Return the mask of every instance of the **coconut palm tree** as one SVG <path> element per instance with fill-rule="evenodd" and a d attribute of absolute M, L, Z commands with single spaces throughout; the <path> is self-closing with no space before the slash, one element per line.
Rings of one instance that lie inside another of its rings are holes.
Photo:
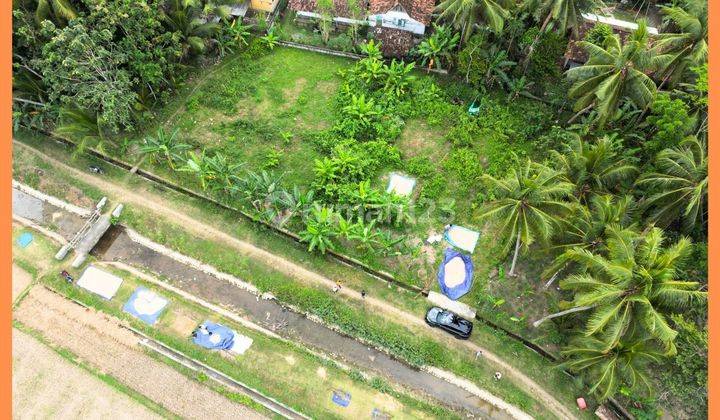
<path fill-rule="evenodd" d="M 652 390 L 647 373 L 650 363 L 660 362 L 664 357 L 663 349 L 657 342 L 648 337 L 635 336 L 620 341 L 617 345 L 610 349 L 606 348 L 605 341 L 594 337 L 578 337 L 571 341 L 570 345 L 561 352 L 567 360 L 560 365 L 572 371 L 584 373 L 592 379 L 591 393 L 595 393 L 601 402 L 614 396 L 620 386 L 625 385 L 632 390 L 639 389 Z"/>
<path fill-rule="evenodd" d="M 689 67 L 700 65 L 707 61 L 708 43 L 707 1 L 687 1 L 687 10 L 680 7 L 661 7 L 661 11 L 680 32 L 662 33 L 655 42 L 654 49 L 659 55 L 659 60 L 662 64 L 659 76 L 663 77 L 663 83 L 670 81 L 674 83 L 679 81 Z"/>
<path fill-rule="evenodd" d="M 538 19 L 544 18 L 539 32 L 540 34 L 545 31 L 551 22 L 553 23 L 555 28 L 558 32 L 563 34 L 571 30 L 576 37 L 583 22 L 582 13 L 587 12 L 602 6 L 601 0 L 528 0 L 523 3 L 523 9 L 534 15 Z"/>
<path fill-rule="evenodd" d="M 608 194 L 594 196 L 590 199 L 589 206 L 580 205 L 575 207 L 571 216 L 561 220 L 561 227 L 554 247 L 566 251 L 577 247 L 600 253 L 607 251 L 607 241 L 606 230 L 607 226 L 613 224 L 625 228 L 631 227 L 635 219 L 636 211 L 636 205 L 632 196 L 628 195 L 619 197 Z M 542 274 L 544 278 L 551 277 L 545 285 L 546 289 L 554 282 L 562 270 L 570 264 L 566 255 L 560 254 L 549 267 L 544 270 Z"/>
<path fill-rule="evenodd" d="M 69 0 L 38 0 L 35 12 L 35 19 L 38 24 L 44 20 L 50 20 L 57 25 L 63 27 L 71 20 L 76 18 L 78 16 L 78 12 Z"/>
<path fill-rule="evenodd" d="M 559 216 L 570 213 L 572 208 L 571 204 L 563 200 L 572 194 L 573 185 L 567 181 L 562 173 L 541 164 L 534 163 L 528 160 L 525 164 L 511 170 L 509 175 L 503 179 L 498 179 L 487 174 L 483 175 L 483 179 L 495 190 L 498 199 L 488 203 L 483 207 L 479 216 L 482 219 L 491 219 L 498 223 L 499 233 L 504 239 L 506 250 L 515 240 L 515 250 L 509 275 L 514 275 L 518 255 L 522 244 L 526 248 L 537 240 L 545 241 L 549 240 L 559 222 Z"/>
<path fill-rule="evenodd" d="M 57 136 L 71 141 L 75 143 L 77 148 L 76 153 L 82 153 L 90 143 L 91 145 L 102 150 L 104 139 L 104 134 L 96 113 L 82 109 L 72 105 L 66 105 L 61 108 L 59 112 L 59 123 L 53 132 Z"/>
<path fill-rule="evenodd" d="M 154 136 L 147 136 L 140 147 L 140 151 L 151 155 L 156 162 L 165 161 L 171 169 L 176 170 L 175 162 L 183 160 L 183 153 L 189 150 L 191 146 L 183 143 L 179 143 L 176 138 L 178 129 L 174 130 L 169 136 L 161 126 Z"/>
<path fill-rule="evenodd" d="M 579 135 L 573 134 L 570 142 L 565 145 L 561 152 L 551 151 L 552 161 L 556 162 L 557 168 L 565 173 L 570 181 L 575 185 L 575 195 L 582 203 L 588 203 L 593 196 L 614 190 L 616 186 L 632 180 L 639 172 L 638 168 L 617 152 L 622 149 L 621 140 L 614 136 L 604 136 L 593 143 L 582 139 Z"/>
<path fill-rule="evenodd" d="M 657 88 L 654 82 L 645 72 L 653 68 L 656 62 L 648 48 L 648 35 L 646 22 L 641 20 L 638 27 L 622 45 L 619 35 L 608 36 L 603 47 L 582 40 L 578 44 L 586 49 L 589 55 L 588 61 L 582 66 L 570 69 L 566 73 L 569 80 L 574 83 L 568 93 L 570 99 L 575 100 L 574 109 L 576 113 L 567 123 L 571 123 L 582 114 L 591 109 L 596 111 L 596 121 L 601 127 L 614 115 L 623 101 L 630 101 L 641 109 L 645 109 L 651 105 L 656 93 Z"/>
<path fill-rule="evenodd" d="M 486 24 L 493 32 L 500 33 L 503 29 L 504 23 L 509 15 L 507 10 L 513 3 L 508 0 L 443 0 L 436 6 L 436 10 L 440 15 L 440 19 L 448 22 L 461 31 L 461 40 L 464 44 L 473 33 L 477 24 L 482 23 Z"/>
<path fill-rule="evenodd" d="M 650 219 L 663 226 L 667 226 L 678 218 L 682 219 L 683 229 L 688 232 L 699 223 L 704 228 L 707 215 L 708 174 L 708 162 L 705 145 L 695 137 L 688 137 L 678 147 L 661 151 L 658 155 L 656 161 L 657 172 L 646 174 L 638 181 L 637 185 L 646 189 L 652 193 L 645 200 L 644 206 L 650 209 Z"/>
<path fill-rule="evenodd" d="M 187 56 L 191 53 L 201 53 L 205 50 L 207 40 L 218 34 L 221 28 L 220 24 L 213 22 L 208 22 L 202 17 L 203 11 L 191 0 L 170 0 L 167 12 L 163 14 L 164 21 L 170 30 L 179 33 L 183 47 L 183 56 Z"/>
<path fill-rule="evenodd" d="M 677 279 L 678 267 L 691 252 L 691 241 L 684 237 L 671 246 L 664 247 L 664 234 L 662 230 L 654 227 L 642 233 L 612 225 L 607 228 L 607 252 L 600 253 L 577 247 L 564 253 L 564 261 L 577 263 L 581 268 L 581 272 L 569 276 L 560 281 L 560 287 L 575 293 L 571 308 L 556 314 L 550 315 L 534 323 L 536 327 L 546 320 L 569 313 L 590 311 L 585 330 L 585 337 L 602 334 L 605 345 L 604 351 L 608 351 L 618 345 L 624 335 L 640 327 L 652 337 L 664 343 L 670 353 L 674 351 L 673 341 L 677 334 L 668 323 L 666 317 L 669 313 L 687 308 L 692 303 L 705 299 L 706 294 L 698 290 L 699 283 Z"/>

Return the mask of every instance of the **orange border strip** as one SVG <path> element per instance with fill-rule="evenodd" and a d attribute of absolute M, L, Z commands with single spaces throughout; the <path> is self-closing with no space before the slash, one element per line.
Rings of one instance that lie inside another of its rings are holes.
<path fill-rule="evenodd" d="M 0 281 L 2 285 L 0 292 L 0 323 L 0 371 L 0 417 L 10 419 L 12 409 L 11 336 L 11 274 L 11 180 L 12 158 L 11 148 L 12 140 L 12 90 L 11 86 L 12 74 L 12 20 L 11 16 L 12 1 L 3 2 L 0 12 L 0 37 L 2 44 L 0 51 L 0 60 L 2 64 L 0 72 L 0 78 L 2 85 L 0 97 L 4 105 L 0 107 L 1 132 L 0 151 L 0 236 L 2 240 L 0 244 Z"/>
<path fill-rule="evenodd" d="M 720 273 L 720 262 L 713 257 L 720 256 L 720 224 L 715 222 L 720 215 L 720 167 L 720 145 L 717 138 L 720 131 L 720 49 L 716 46 L 720 45 L 720 0 L 708 0 L 709 12 L 708 18 L 709 38 L 709 45 L 713 47 L 709 49 L 709 139 L 708 143 L 709 155 L 709 204 L 708 237 L 709 291 L 711 295 L 718 285 Z M 709 328 L 708 379 L 708 400 L 709 408 L 708 419 L 720 419 L 720 402 L 717 395 L 720 388 L 720 324 L 720 304 L 714 300 L 714 296 L 709 296 L 709 303 L 708 324 Z"/>
<path fill-rule="evenodd" d="M 0 141 L 0 238 L 0 281 L 2 285 L 0 292 L 0 306 L 5 309 L 0 311 L 0 389 L 0 418 L 10 419 L 12 410 L 11 299 L 11 234 L 12 218 L 11 211 L 12 125 L 12 1 L 6 1 L 0 11 L 0 37 L 3 41 L 0 53 L 2 89 L 0 97 L 5 105 L 0 108 L 1 132 L 3 141 Z M 710 180 L 709 187 L 709 291 L 713 291 L 720 275 L 720 261 L 712 257 L 720 255 L 720 224 L 714 224 L 720 204 L 720 164 L 716 163 L 720 158 L 720 145 L 716 146 L 716 133 L 720 133 L 720 104 L 720 84 L 720 48 L 711 48 L 709 54 L 710 116 L 709 120 L 710 140 L 708 145 L 710 162 L 709 169 Z M 708 419 L 720 419 L 720 397 L 714 398 L 720 386 L 720 324 L 720 304 L 710 297 L 708 318 L 709 330 L 709 380 L 708 385 L 709 399 Z M 720 45 L 720 0 L 709 0 L 709 46 Z"/>

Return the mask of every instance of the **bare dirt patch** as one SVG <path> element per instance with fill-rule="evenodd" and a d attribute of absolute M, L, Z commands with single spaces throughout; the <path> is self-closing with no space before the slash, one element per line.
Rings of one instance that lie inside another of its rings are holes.
<path fill-rule="evenodd" d="M 439 163 L 443 158 L 445 153 L 442 147 L 444 133 L 439 129 L 430 127 L 426 122 L 419 120 L 408 121 L 398 141 L 397 145 L 404 157 L 410 157 L 425 156 L 435 163 Z"/>
<path fill-rule="evenodd" d="M 170 322 L 170 328 L 174 331 L 178 333 L 179 335 L 189 337 L 198 325 L 199 321 L 193 319 L 181 312 L 174 312 L 172 315 L 172 319 Z"/>
<path fill-rule="evenodd" d="M 66 185 L 64 196 L 65 201 L 69 202 L 77 206 L 85 208 L 92 207 L 96 204 L 88 197 L 78 188 L 74 186 Z M 38 189 L 45 192 L 48 188 L 47 184 L 48 180 L 44 177 L 40 177 Z"/>
<path fill-rule="evenodd" d="M 283 97 L 285 100 L 282 106 L 283 110 L 292 107 L 296 102 L 301 93 L 307 85 L 307 79 L 301 77 L 301 78 L 296 79 L 294 85 L 290 87 L 283 89 Z"/>
<path fill-rule="evenodd" d="M 323 367 L 319 367 L 316 372 L 318 377 L 319 377 L 324 380 L 327 379 L 327 372 L 325 368 Z"/>
<path fill-rule="evenodd" d="M 81 368 L 64 359 L 35 338 L 14 328 L 12 335 L 13 365 L 13 419 L 53 418 L 82 418 L 95 419 L 116 417 L 120 412 L 124 418 L 151 419 L 162 418 L 131 398 L 108 385 Z"/>
<path fill-rule="evenodd" d="M 14 302 L 17 298 L 27 286 L 29 286 L 33 279 L 30 273 L 29 273 L 13 263 L 12 268 L 12 299 Z"/>
<path fill-rule="evenodd" d="M 120 326 L 120 321 L 105 314 L 86 309 L 40 286 L 35 286 L 17 308 L 14 315 L 15 319 L 44 335 L 52 344 L 69 350 L 90 365 L 114 377 L 122 383 L 179 416 L 186 418 L 224 418 L 255 419 L 264 417 L 246 407 L 231 401 L 201 384 L 190 379 L 168 366 L 148 356 L 141 350 L 136 337 L 129 331 Z"/>
<path fill-rule="evenodd" d="M 334 95 L 337 90 L 338 85 L 338 81 L 327 80 L 329 81 L 319 81 L 316 85 L 316 90 L 326 96 Z"/>

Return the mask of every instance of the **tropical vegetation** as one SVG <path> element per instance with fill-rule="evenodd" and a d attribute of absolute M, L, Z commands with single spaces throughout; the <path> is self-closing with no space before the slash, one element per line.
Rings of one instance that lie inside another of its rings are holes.
<path fill-rule="evenodd" d="M 304 68 L 302 78 L 288 69 L 288 50 L 277 42 L 294 39 L 287 15 L 266 30 L 263 18 L 252 25 L 233 19 L 225 2 L 180 0 L 110 1 L 23 1 L 14 2 L 13 118 L 16 130 L 39 130 L 76 142 L 79 154 L 90 147 L 121 152 L 178 183 L 242 211 L 248 217 L 295 234 L 310 252 L 347 254 L 376 269 L 391 272 L 403 283 L 430 289 L 432 273 L 421 266 L 438 258 L 422 242 L 446 223 L 462 223 L 482 231 L 482 256 L 476 253 L 478 285 L 463 302 L 479 308 L 479 315 L 560 355 L 563 367 L 579 375 L 599 402 L 613 396 L 641 408 L 684 403 L 657 391 L 670 389 L 685 400 L 702 401 L 706 383 L 706 326 L 708 174 L 707 138 L 707 6 L 698 0 L 661 2 L 657 36 L 642 18 L 636 30 L 622 35 L 608 25 L 588 25 L 581 13 L 598 12 L 599 3 L 585 0 L 444 0 L 437 5 L 438 20 L 407 57 L 383 59 L 379 42 L 362 26 L 339 28 L 332 23 L 333 5 L 321 2 L 322 18 L 305 34 L 314 44 L 361 54 L 364 58 L 318 69 Z M 417 179 L 416 192 L 405 197 L 386 190 L 388 175 L 401 171 Z M 588 58 L 565 72 L 563 55 L 579 48 Z M 362 18 L 358 4 L 350 3 L 350 14 Z M 688 349 L 705 356 L 694 362 Z M 436 76 L 431 70 L 448 71 L 448 76 Z M 683 380 L 660 373 L 672 371 Z"/>

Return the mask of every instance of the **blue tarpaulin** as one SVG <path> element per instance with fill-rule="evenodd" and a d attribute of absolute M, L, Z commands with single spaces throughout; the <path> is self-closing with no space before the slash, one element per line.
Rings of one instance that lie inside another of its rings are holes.
<path fill-rule="evenodd" d="M 338 390 L 334 390 L 332 394 L 332 401 L 336 404 L 343 407 L 347 407 L 350 403 L 351 399 L 351 395 L 350 393 Z"/>
<path fill-rule="evenodd" d="M 221 349 L 226 350 L 232 348 L 234 343 L 234 335 L 233 331 L 226 327 L 209 321 L 205 321 L 200 326 L 193 334 L 193 342 L 196 344 L 209 349 Z"/>
<path fill-rule="evenodd" d="M 26 248 L 33 240 L 34 239 L 32 234 L 28 232 L 24 233 L 18 237 L 17 241 L 18 245 L 22 248 Z"/>
<path fill-rule="evenodd" d="M 472 288 L 473 268 L 473 264 L 469 256 L 451 248 L 445 249 L 445 255 L 438 272 L 438 283 L 443 294 L 454 300 L 459 298 L 468 292 Z"/>
<path fill-rule="evenodd" d="M 143 287 L 138 287 L 123 307 L 124 311 L 129 313 L 150 325 L 154 325 L 160 315 L 168 304 L 166 299 Z"/>

